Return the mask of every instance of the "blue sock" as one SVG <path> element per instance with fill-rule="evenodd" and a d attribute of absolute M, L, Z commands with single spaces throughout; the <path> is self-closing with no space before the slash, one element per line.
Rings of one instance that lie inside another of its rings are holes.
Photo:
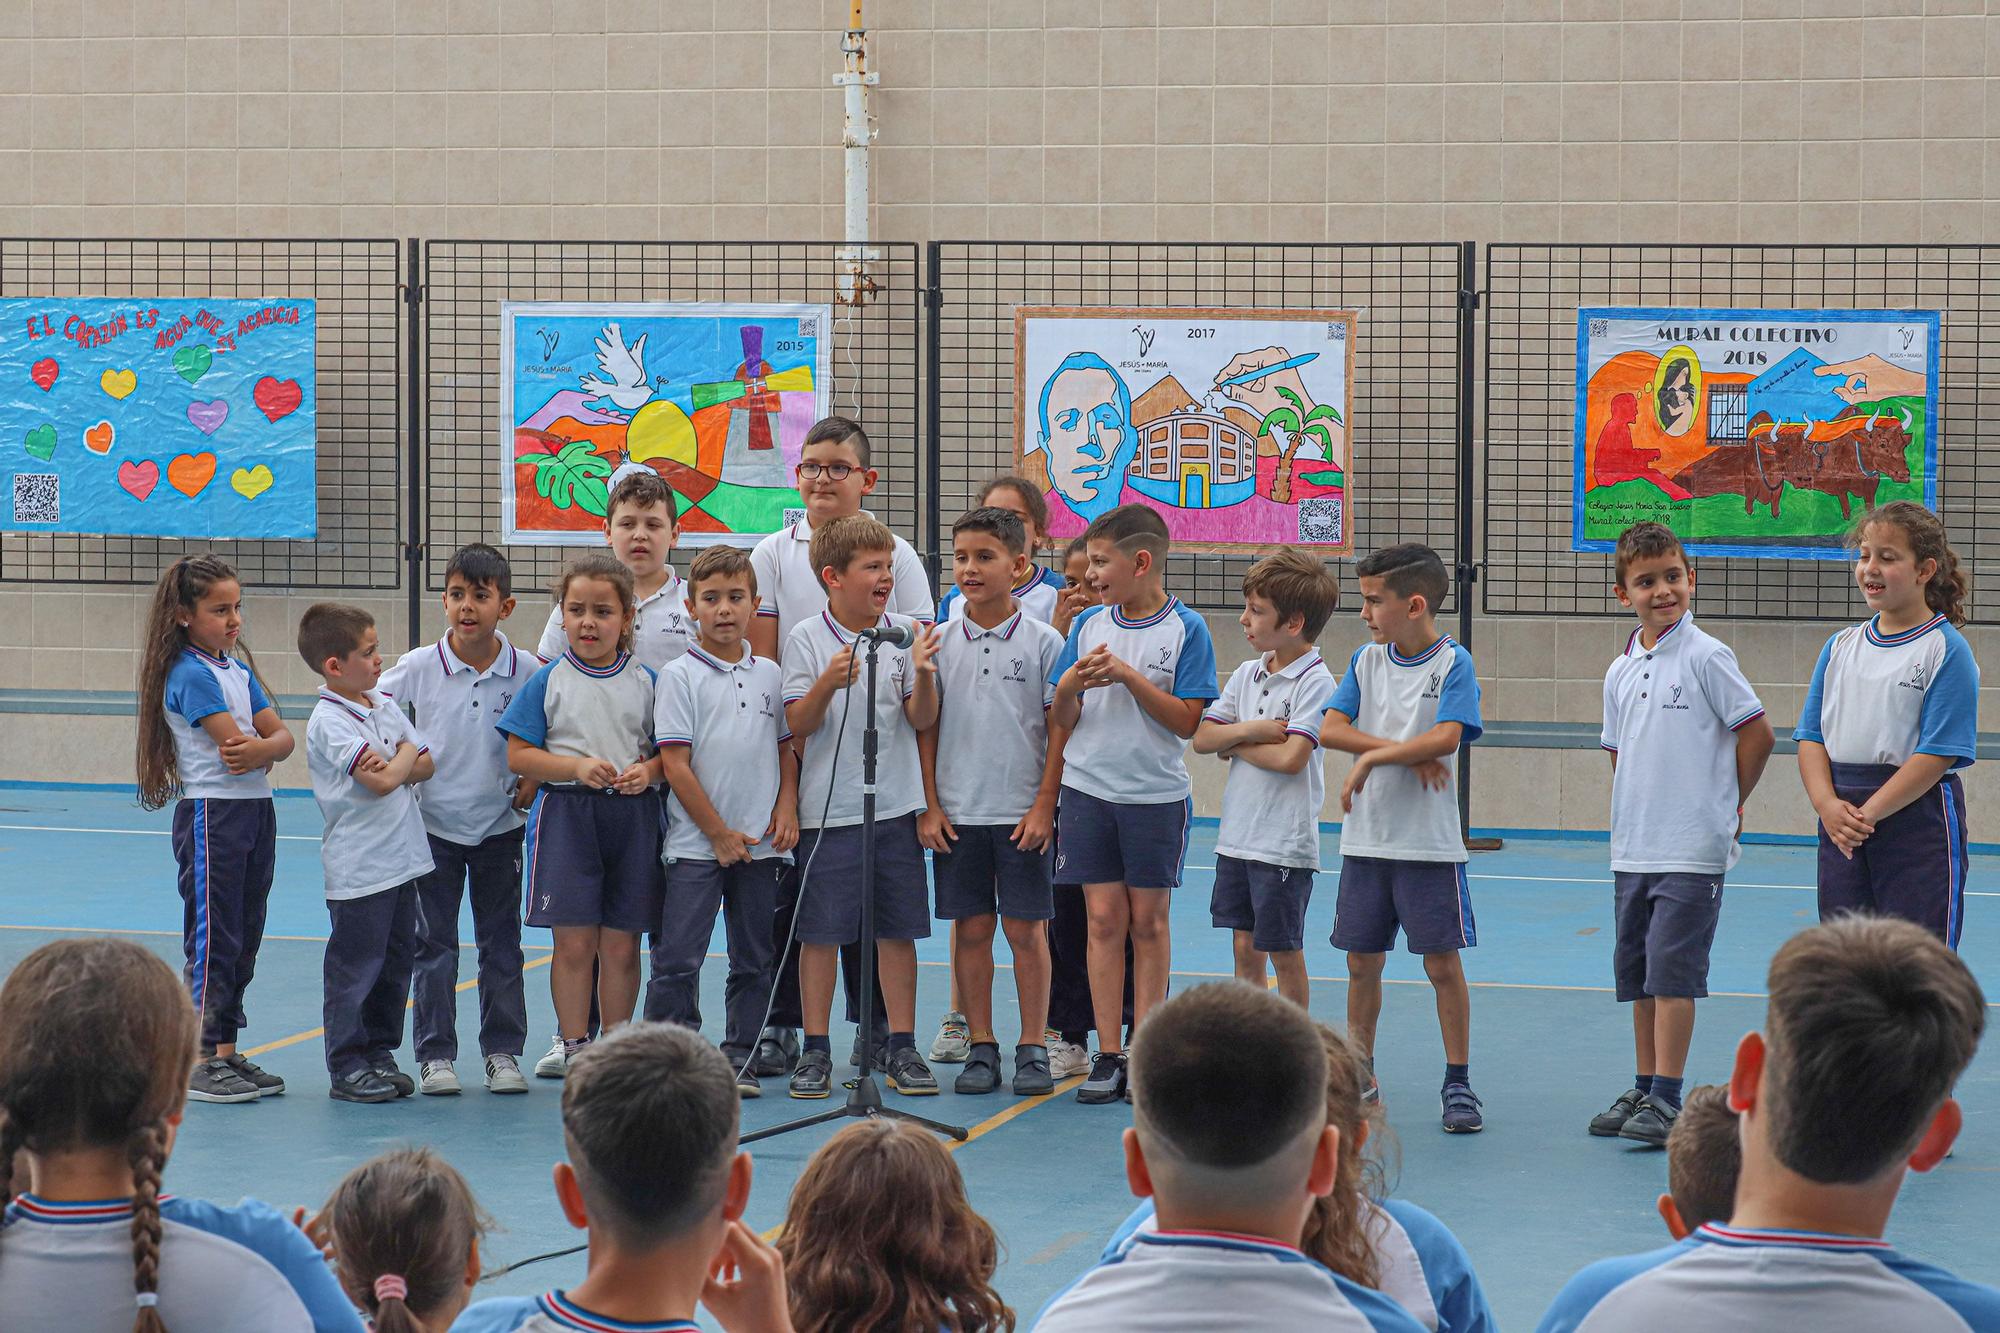
<path fill-rule="evenodd" d="M 1445 1067 L 1444 1086 L 1450 1086 L 1456 1084 L 1469 1086 L 1469 1064 L 1455 1064 L 1447 1063 Z"/>
<path fill-rule="evenodd" d="M 824 1034 L 815 1036 L 808 1034 L 803 1037 L 803 1050 L 807 1052 L 817 1051 L 831 1055 L 830 1035 Z"/>
<path fill-rule="evenodd" d="M 1684 1079 L 1680 1077 L 1669 1078 L 1663 1075 L 1654 1075 L 1651 1082 L 1650 1095 L 1654 1098 L 1671 1106 L 1677 1110 L 1681 1108 Z"/>
<path fill-rule="evenodd" d="M 1648 1094 L 1652 1091 L 1654 1076 L 1642 1073 L 1635 1075 L 1634 1087 L 1643 1096 Z"/>
<path fill-rule="evenodd" d="M 894 1051 L 914 1047 L 914 1034 L 910 1032 L 891 1032 L 888 1037 L 887 1050 Z"/>

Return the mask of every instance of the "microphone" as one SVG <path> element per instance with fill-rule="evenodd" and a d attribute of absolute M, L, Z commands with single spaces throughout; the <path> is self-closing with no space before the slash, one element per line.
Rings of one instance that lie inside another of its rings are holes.
<path fill-rule="evenodd" d="M 917 632 L 913 624 L 892 625 L 867 628 L 858 632 L 857 638 L 875 641 L 880 644 L 900 649 L 910 648 L 916 640 Z"/>

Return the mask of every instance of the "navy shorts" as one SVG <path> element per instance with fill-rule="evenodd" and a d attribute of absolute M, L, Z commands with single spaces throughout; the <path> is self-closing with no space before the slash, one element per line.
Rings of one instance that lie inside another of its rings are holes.
<path fill-rule="evenodd" d="M 796 939 L 808 945 L 847 945 L 861 940 L 862 889 L 861 861 L 862 827 L 855 825 L 802 831 L 800 844 L 794 849 L 795 864 L 809 868 L 801 888 L 796 917 Z M 915 812 L 876 824 L 875 853 L 874 938 L 910 941 L 929 937 L 931 925 L 923 850 L 917 837 Z"/>
<path fill-rule="evenodd" d="M 995 914 L 1013 919 L 1043 921 L 1053 918 L 1052 855 L 1049 851 L 1024 852 L 1009 839 L 1013 825 L 953 826 L 958 837 L 950 853 L 933 853 L 937 918 L 953 921 Z"/>
<path fill-rule="evenodd" d="M 1706 996 L 1710 953 L 1720 914 L 1721 875 L 1683 872 L 1645 873 L 1614 871 L 1615 913 L 1614 973 L 1617 1001 L 1630 1002 L 1656 997 L 1699 998 Z"/>
<path fill-rule="evenodd" d="M 631 795 L 582 788 L 540 787 L 528 817 L 524 856 L 526 880 L 526 925 L 537 927 L 601 927 L 635 934 L 659 928 L 665 884 L 660 859 L 663 806 L 654 792 Z"/>
<path fill-rule="evenodd" d="M 1135 804 L 1109 802 L 1066 786 L 1061 789 L 1058 814 L 1059 843 L 1054 874 L 1064 884 L 1122 883 L 1131 888 L 1164 889 L 1179 888 L 1191 817 L 1191 799 Z"/>
<path fill-rule="evenodd" d="M 1315 871 L 1304 868 L 1275 866 L 1218 854 L 1211 903 L 1211 920 L 1216 927 L 1252 933 L 1253 948 L 1266 952 L 1290 952 L 1303 950 L 1304 918 L 1312 890 Z"/>
<path fill-rule="evenodd" d="M 1476 946 L 1476 933 L 1464 863 L 1411 861 L 1357 856 L 1343 856 L 1331 944 L 1345 952 L 1382 953 L 1392 949 L 1400 925 L 1408 952 L 1415 954 L 1447 952 Z"/>
<path fill-rule="evenodd" d="M 1822 826 L 1819 831 L 1818 892 L 1820 920 L 1855 911 L 1897 917 L 1923 926 L 1956 950 L 1961 935 L 1968 860 L 1965 800 L 1959 775 L 1951 773 L 1903 809 L 1879 822 L 1875 832 L 1848 859 L 1832 842 Z M 1832 764 L 1832 781 L 1837 796 L 1859 807 L 1897 771 L 1894 766 Z"/>

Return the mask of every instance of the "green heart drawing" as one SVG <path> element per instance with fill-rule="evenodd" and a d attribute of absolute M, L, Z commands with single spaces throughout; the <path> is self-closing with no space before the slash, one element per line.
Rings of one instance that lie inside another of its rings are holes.
<path fill-rule="evenodd" d="M 57 445 L 57 431 L 53 425 L 45 423 L 26 432 L 24 442 L 27 452 L 39 460 L 46 461 L 52 457 Z"/>
<path fill-rule="evenodd" d="M 175 370 L 191 385 L 200 380 L 211 367 L 213 358 L 211 350 L 206 345 L 193 345 L 177 349 L 172 357 Z"/>

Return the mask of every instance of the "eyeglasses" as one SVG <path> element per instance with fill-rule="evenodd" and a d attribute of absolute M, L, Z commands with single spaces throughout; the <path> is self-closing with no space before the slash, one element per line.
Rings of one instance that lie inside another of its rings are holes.
<path fill-rule="evenodd" d="M 855 472 L 864 470 L 856 466 L 844 463 L 823 464 L 809 461 L 797 465 L 796 473 L 799 478 L 809 481 L 817 480 L 823 475 L 835 482 L 844 481 Z"/>

